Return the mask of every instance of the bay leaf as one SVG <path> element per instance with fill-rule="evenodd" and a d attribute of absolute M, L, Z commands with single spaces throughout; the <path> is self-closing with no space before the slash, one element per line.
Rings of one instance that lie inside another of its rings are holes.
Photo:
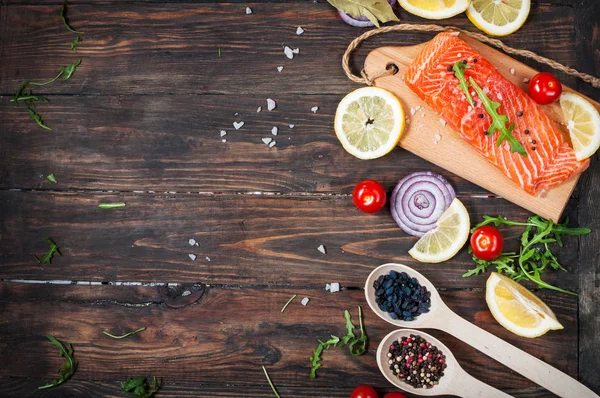
<path fill-rule="evenodd" d="M 392 8 L 386 0 L 327 0 L 330 4 L 339 10 L 348 14 L 355 18 L 362 16 L 367 17 L 372 23 L 378 27 L 380 26 L 379 21 L 383 23 L 399 20 L 395 14 Z"/>

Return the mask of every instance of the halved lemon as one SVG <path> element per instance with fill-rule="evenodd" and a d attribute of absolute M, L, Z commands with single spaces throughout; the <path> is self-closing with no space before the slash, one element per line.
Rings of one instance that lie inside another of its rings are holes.
<path fill-rule="evenodd" d="M 549 330 L 558 330 L 564 328 L 558 321 L 554 313 L 543 301 L 530 291 L 515 281 L 503 275 L 492 272 L 486 283 L 486 302 L 494 318 L 504 327 L 508 330 L 520 336 L 532 338 L 540 336 L 544 334 Z"/>
<path fill-rule="evenodd" d="M 374 159 L 383 156 L 391 151 L 397 146 L 405 126 L 405 115 L 402 105 L 396 96 L 388 91 L 377 87 L 364 87 L 351 92 L 342 99 L 337 108 L 335 117 L 334 128 L 337 136 L 345 150 L 351 154 L 361 159 Z"/>
<path fill-rule="evenodd" d="M 428 232 L 420 238 L 414 246 L 408 253 L 415 259 L 422 262 L 433 263 L 437 263 L 445 261 L 453 257 L 463 247 L 469 236 L 470 224 L 470 218 L 467 210 L 459 199 L 454 199 L 450 206 L 442 214 L 438 220 L 436 228 Z"/>
<path fill-rule="evenodd" d="M 489 35 L 500 36 L 508 35 L 516 31 L 525 23 L 530 11 L 530 0 L 472 0 L 466 11 L 467 16 L 475 26 Z"/>
<path fill-rule="evenodd" d="M 582 160 L 590 157 L 600 148 L 600 115 L 597 109 L 588 101 L 584 98 L 576 94 L 566 92 L 561 94 L 560 100 L 560 104 L 562 111 L 576 155 L 577 160 Z"/>
<path fill-rule="evenodd" d="M 415 15 L 428 19 L 443 19 L 452 17 L 465 11 L 472 0 L 399 0 L 399 4 L 407 11 Z"/>

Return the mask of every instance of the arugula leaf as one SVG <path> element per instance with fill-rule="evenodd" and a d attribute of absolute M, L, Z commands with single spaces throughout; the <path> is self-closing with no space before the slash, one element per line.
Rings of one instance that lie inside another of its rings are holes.
<path fill-rule="evenodd" d="M 49 175 L 46 178 L 50 181 L 56 184 L 57 182 L 57 181 L 53 173 Z"/>
<path fill-rule="evenodd" d="M 75 39 L 70 43 L 71 50 L 75 53 L 77 53 L 77 45 L 78 45 L 80 41 L 80 37 L 78 34 Z"/>
<path fill-rule="evenodd" d="M 511 123 L 507 129 L 506 125 L 509 121 L 508 116 L 498 114 L 497 110 L 501 105 L 500 103 L 490 100 L 480 87 L 477 84 L 472 77 L 469 77 L 469 81 L 482 101 L 483 104 L 486 111 L 492 119 L 492 123 L 487 130 L 489 134 L 493 134 L 497 129 L 500 133 L 495 146 L 499 146 L 506 140 L 510 143 L 511 152 L 516 152 L 523 156 L 528 156 L 526 151 L 522 144 L 516 139 L 512 133 L 514 127 L 514 123 Z"/>
<path fill-rule="evenodd" d="M 117 202 L 119 203 L 100 203 L 98 207 L 102 209 L 108 209 L 124 207 L 126 206 L 126 203 L 122 202 Z"/>
<path fill-rule="evenodd" d="M 361 306 L 358 306 L 359 316 L 359 320 L 361 333 L 361 337 L 350 342 L 349 347 L 350 354 L 354 356 L 359 356 L 365 353 L 367 349 L 368 338 L 364 331 L 363 322 L 362 310 Z"/>
<path fill-rule="evenodd" d="M 75 71 L 76 67 L 80 65 L 82 59 L 78 59 L 78 60 L 71 64 L 66 66 L 60 66 L 61 72 L 65 74 L 62 77 L 64 81 L 68 80 L 72 75 Z"/>
<path fill-rule="evenodd" d="M 14 103 L 18 106 L 20 101 L 24 102 L 28 107 L 33 108 L 36 106 L 35 102 L 48 102 L 48 100 L 44 97 L 39 95 L 35 95 L 30 91 L 27 93 L 22 93 L 18 96 L 16 96 L 10 99 L 10 102 Z"/>
<path fill-rule="evenodd" d="M 61 11 L 61 19 L 65 27 L 71 32 L 77 34 L 83 34 L 83 32 L 80 32 L 73 29 L 68 23 L 66 17 L 67 6 L 67 2 L 65 0 L 64 2 Z"/>
<path fill-rule="evenodd" d="M 160 384 L 156 376 L 153 376 L 153 385 L 151 386 L 147 379 L 147 377 L 143 376 L 133 378 L 129 378 L 124 382 L 120 382 L 121 389 L 126 393 L 133 396 L 141 398 L 149 398 L 153 397 L 160 387 Z"/>
<path fill-rule="evenodd" d="M 458 87 L 464 92 L 467 100 L 470 106 L 475 106 L 471 95 L 468 88 L 468 83 L 465 78 L 464 74 L 465 70 L 471 67 L 471 66 L 465 63 L 461 60 L 456 62 L 453 66 L 454 74 L 459 81 Z"/>
<path fill-rule="evenodd" d="M 39 126 L 47 130 L 52 130 L 51 128 L 44 123 L 40 115 L 32 109 L 31 108 L 27 108 L 28 111 L 31 119 L 35 121 Z"/>
<path fill-rule="evenodd" d="M 311 366 L 309 378 L 313 379 L 316 378 L 316 373 L 317 369 L 321 367 L 320 363 L 318 362 L 321 360 L 321 356 L 324 346 L 321 342 L 319 344 L 313 353 L 313 356 L 310 358 L 311 362 Z"/>
<path fill-rule="evenodd" d="M 328 350 L 332 345 L 333 345 L 335 348 L 340 341 L 340 339 L 338 336 L 332 335 L 331 334 L 331 338 L 328 340 L 324 342 L 320 340 L 318 340 L 320 344 L 321 344 L 325 347 L 324 348 Z"/>
<path fill-rule="evenodd" d="M 56 253 L 59 255 L 61 255 L 60 251 L 56 245 L 51 239 L 47 238 L 43 238 L 43 239 L 49 246 L 49 250 L 41 259 L 34 255 L 39 264 L 51 264 L 52 256 Z"/>
<path fill-rule="evenodd" d="M 339 10 L 348 14 L 355 18 L 361 16 L 367 17 L 372 23 L 378 27 L 380 26 L 379 21 L 383 23 L 399 20 L 395 14 L 392 8 L 386 0 L 327 0 L 330 4 Z"/>
<path fill-rule="evenodd" d="M 142 331 L 146 330 L 146 327 L 143 327 L 138 329 L 120 336 L 116 336 L 109 333 L 105 331 L 103 331 L 103 334 L 116 339 L 123 339 L 136 334 Z"/>
<path fill-rule="evenodd" d="M 51 383 L 38 387 L 39 391 L 40 390 L 51 388 L 63 383 L 69 379 L 73 375 L 77 368 L 78 362 L 73 356 L 74 351 L 71 344 L 64 345 L 59 341 L 51 335 L 47 335 L 48 340 L 55 346 L 59 347 L 60 356 L 65 358 L 68 360 L 64 364 L 59 367 L 58 371 L 61 377 L 58 379 L 54 379 Z"/>
<path fill-rule="evenodd" d="M 356 338 L 356 337 L 353 331 L 355 327 L 352 322 L 351 320 L 351 316 L 348 310 L 344 310 L 344 315 L 346 320 L 346 324 L 347 334 L 341 338 L 340 345 L 342 347 L 347 344 L 352 340 Z"/>
<path fill-rule="evenodd" d="M 277 398 L 281 398 L 272 382 L 268 373 L 264 365 L 262 368 L 266 377 L 267 380 L 274 394 Z"/>

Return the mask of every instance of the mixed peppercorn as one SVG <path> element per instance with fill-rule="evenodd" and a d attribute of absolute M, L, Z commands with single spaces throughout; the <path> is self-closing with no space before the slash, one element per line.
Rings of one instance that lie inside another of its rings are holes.
<path fill-rule="evenodd" d="M 388 359 L 389 369 L 401 380 L 415 388 L 431 388 L 439 384 L 440 378 L 444 376 L 444 370 L 447 366 L 446 361 L 446 357 L 437 347 L 432 345 L 423 338 L 417 335 L 411 334 L 410 337 L 403 337 L 395 341 L 391 344 L 387 355 Z"/>
<path fill-rule="evenodd" d="M 420 285 L 416 278 L 408 276 L 406 272 L 399 273 L 395 271 L 391 271 L 386 275 L 381 275 L 373 284 L 375 291 L 375 297 L 377 305 L 381 310 L 389 313 L 390 317 L 395 320 L 412 321 L 420 314 L 429 312 L 431 292 L 427 291 L 426 287 Z"/>

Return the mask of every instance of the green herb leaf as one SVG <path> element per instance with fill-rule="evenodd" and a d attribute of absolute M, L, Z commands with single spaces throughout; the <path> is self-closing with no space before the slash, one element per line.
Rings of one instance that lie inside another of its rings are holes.
<path fill-rule="evenodd" d="M 342 347 L 347 344 L 352 340 L 356 338 L 356 337 L 353 331 L 355 327 L 352 322 L 351 320 L 351 316 L 349 312 L 350 311 L 345 310 L 344 312 L 344 316 L 346 320 L 346 324 L 347 334 L 341 338 L 340 345 Z"/>
<path fill-rule="evenodd" d="M 72 51 L 75 53 L 77 53 L 77 45 L 78 45 L 80 41 L 80 37 L 78 34 L 75 39 L 71 42 L 70 46 Z"/>
<path fill-rule="evenodd" d="M 80 65 L 82 59 L 78 59 L 78 60 L 71 64 L 66 66 L 62 66 L 60 67 L 61 71 L 64 75 L 62 77 L 65 81 L 69 79 L 75 71 L 76 67 Z"/>
<path fill-rule="evenodd" d="M 469 81 L 482 101 L 487 113 L 492 119 L 492 123 L 487 130 L 489 134 L 493 134 L 496 130 L 499 131 L 499 136 L 495 146 L 499 146 L 506 140 L 510 143 L 511 152 L 516 152 L 523 156 L 528 156 L 526 151 L 522 144 L 516 139 L 512 133 L 514 127 L 514 123 L 511 123 L 507 129 L 506 125 L 509 121 L 508 116 L 498 114 L 497 110 L 501 105 L 500 103 L 491 101 L 483 91 L 470 76 Z"/>
<path fill-rule="evenodd" d="M 148 381 L 147 377 L 143 376 L 133 378 L 129 378 L 124 382 L 120 382 L 121 389 L 126 393 L 133 396 L 141 398 L 149 398 L 153 397 L 160 387 L 160 384 L 156 376 L 153 376 L 153 383 L 152 387 Z"/>
<path fill-rule="evenodd" d="M 458 87 L 464 92 L 467 100 L 470 106 L 475 106 L 471 95 L 468 88 L 468 83 L 465 78 L 464 74 L 465 70 L 471 67 L 471 66 L 465 63 L 461 60 L 456 62 L 453 66 L 454 74 L 459 81 Z"/>
<path fill-rule="evenodd" d="M 336 347 L 339 342 L 340 342 L 340 338 L 338 336 L 332 335 L 331 335 L 330 339 L 324 342 L 320 341 L 322 340 L 318 340 L 324 347 L 327 350 L 332 346 Z"/>
<path fill-rule="evenodd" d="M 20 102 L 24 102 L 28 107 L 32 108 L 36 106 L 35 102 L 48 102 L 48 101 L 45 97 L 38 95 L 34 95 L 30 90 L 29 92 L 24 94 L 22 93 L 18 96 L 14 96 L 14 97 L 10 99 L 10 102 L 14 103 L 18 106 Z"/>
<path fill-rule="evenodd" d="M 56 178 L 55 178 L 54 174 L 51 174 L 46 177 L 46 178 L 50 181 L 56 184 L 57 182 Z"/>
<path fill-rule="evenodd" d="M 218 57 L 221 57 L 221 49 L 222 48 L 218 47 Z"/>
<path fill-rule="evenodd" d="M 368 338 L 364 330 L 363 323 L 362 308 L 358 305 L 359 316 L 359 320 L 361 335 L 361 337 L 350 342 L 349 345 L 349 350 L 352 356 L 359 356 L 363 354 L 367 351 Z"/>
<path fill-rule="evenodd" d="M 39 391 L 40 390 L 51 388 L 61 384 L 68 380 L 72 376 L 76 370 L 79 361 L 75 359 L 73 355 L 74 351 L 71 344 L 65 345 L 49 334 L 47 337 L 51 343 L 59 348 L 60 356 L 66 358 L 67 360 L 64 364 L 59 367 L 58 372 L 61 377 L 58 379 L 54 379 L 51 383 L 38 387 Z"/>
<path fill-rule="evenodd" d="M 319 344 L 313 353 L 313 356 L 310 358 L 311 362 L 311 366 L 309 378 L 313 379 L 316 378 L 316 373 L 317 369 L 321 367 L 320 363 L 319 363 L 321 359 L 321 356 L 324 346 L 321 342 Z"/>
<path fill-rule="evenodd" d="M 55 253 L 59 255 L 61 255 L 60 251 L 56 245 L 51 239 L 47 238 L 43 238 L 43 239 L 49 246 L 49 250 L 41 259 L 34 255 L 39 264 L 51 264 L 51 262 L 52 258 Z"/>
<path fill-rule="evenodd" d="M 339 10 L 348 14 L 355 18 L 361 16 L 367 17 L 372 23 L 378 27 L 380 26 L 379 21 L 383 23 L 399 20 L 395 14 L 392 8 L 386 0 L 327 0 L 330 4 Z"/>
<path fill-rule="evenodd" d="M 39 126 L 47 130 L 52 130 L 51 128 L 44 123 L 40 115 L 32 109 L 31 108 L 27 108 L 28 111 L 31 119 L 35 121 Z"/>
<path fill-rule="evenodd" d="M 282 314 L 287 307 L 297 296 L 295 293 L 285 304 L 282 308 L 281 311 Z"/>
<path fill-rule="evenodd" d="M 104 334 L 115 339 L 123 339 L 136 334 L 142 331 L 146 330 L 146 327 L 143 327 L 138 329 L 120 336 L 116 336 L 109 333 L 105 331 L 103 331 L 103 335 Z"/>
<path fill-rule="evenodd" d="M 265 367 L 266 366 L 262 366 L 264 373 L 269 384 L 274 394 L 277 398 L 281 398 L 272 382 L 268 373 Z"/>
<path fill-rule="evenodd" d="M 124 207 L 126 206 L 126 203 L 120 202 L 116 203 L 101 203 L 99 204 L 99 208 L 104 209 L 110 209 Z"/>
<path fill-rule="evenodd" d="M 67 2 L 65 0 L 64 2 L 61 11 L 61 19 L 65 27 L 71 32 L 77 34 L 83 34 L 83 32 L 80 32 L 73 29 L 68 23 L 66 17 L 67 6 Z"/>

